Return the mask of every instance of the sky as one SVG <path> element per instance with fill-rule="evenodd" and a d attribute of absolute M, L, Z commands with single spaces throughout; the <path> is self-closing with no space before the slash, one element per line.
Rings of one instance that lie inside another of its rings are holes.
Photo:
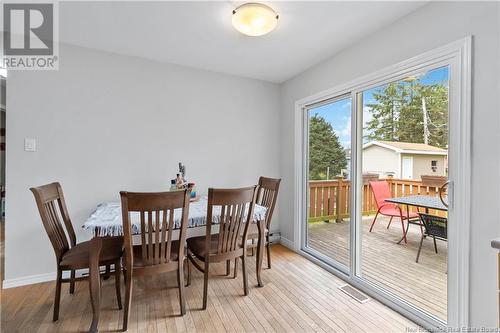
<path fill-rule="evenodd" d="M 309 116 L 319 115 L 332 125 L 333 128 L 339 138 L 341 144 L 346 148 L 350 148 L 351 134 L 351 97 L 335 101 L 329 104 L 314 108 L 309 110 Z M 440 84 L 448 85 L 448 79 L 449 75 L 448 71 L 448 67 L 441 67 L 422 74 L 419 78 L 420 82 L 425 85 Z M 373 95 L 377 90 L 385 88 L 385 86 L 376 87 L 363 92 L 363 126 L 365 127 L 366 123 L 371 120 L 371 110 L 366 105 L 375 103 Z"/>

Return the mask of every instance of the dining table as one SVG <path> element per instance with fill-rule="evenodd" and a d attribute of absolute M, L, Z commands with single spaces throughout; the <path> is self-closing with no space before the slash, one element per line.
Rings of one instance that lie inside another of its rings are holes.
<path fill-rule="evenodd" d="M 412 195 L 408 196 L 396 197 L 393 198 L 385 199 L 385 202 L 388 202 L 406 206 L 407 220 L 407 226 L 403 237 L 396 243 L 399 244 L 406 238 L 410 224 L 419 225 L 422 229 L 422 224 L 419 219 L 411 220 L 410 217 L 410 206 L 412 207 L 423 208 L 428 215 L 430 209 L 442 211 L 448 211 L 448 206 L 442 201 L 440 197 L 427 195 Z"/>
<path fill-rule="evenodd" d="M 82 228 L 89 232 L 95 237 L 116 237 L 123 236 L 123 230 L 121 202 L 106 202 L 98 205 L 84 223 Z M 259 288 L 264 286 L 261 277 L 261 273 L 263 260 L 263 256 L 265 249 L 265 220 L 267 209 L 266 207 L 256 204 L 254 210 L 253 223 L 257 224 L 258 234 L 256 266 L 256 275 Z M 188 222 L 187 229 L 206 227 L 206 222 L 208 203 L 208 196 L 200 196 L 202 197 L 193 198 L 189 205 Z M 130 216 L 131 222 L 132 234 L 140 234 L 140 217 L 138 212 L 132 212 Z M 174 211 L 174 229 L 180 229 L 181 221 L 182 212 L 180 208 Z M 221 206 L 213 206 L 213 225 L 218 224 L 221 216 Z M 107 267 L 107 275 L 109 275 L 109 267 Z"/>

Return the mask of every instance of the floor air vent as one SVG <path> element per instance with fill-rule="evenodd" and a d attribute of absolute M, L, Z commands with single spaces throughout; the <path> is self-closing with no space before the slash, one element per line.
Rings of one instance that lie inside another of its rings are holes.
<path fill-rule="evenodd" d="M 366 295 L 362 293 L 350 285 L 346 284 L 341 286 L 340 285 L 339 289 L 351 297 L 356 300 L 360 303 L 366 303 L 369 299 Z"/>

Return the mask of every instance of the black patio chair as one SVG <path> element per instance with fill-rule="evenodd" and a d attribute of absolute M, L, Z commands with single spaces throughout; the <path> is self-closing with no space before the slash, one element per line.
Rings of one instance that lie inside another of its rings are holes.
<path fill-rule="evenodd" d="M 422 247 L 423 241 L 426 236 L 429 236 L 433 238 L 434 244 L 435 252 L 438 253 L 436 239 L 442 240 L 443 241 L 447 241 L 447 218 L 426 214 L 422 213 L 418 213 L 421 220 L 425 228 L 425 230 L 421 237 L 420 243 L 416 259 L 417 264 L 418 262 Z"/>

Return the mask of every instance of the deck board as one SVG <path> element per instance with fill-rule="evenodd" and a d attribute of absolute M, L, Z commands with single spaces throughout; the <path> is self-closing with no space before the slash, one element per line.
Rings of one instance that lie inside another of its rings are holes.
<path fill-rule="evenodd" d="M 425 238 L 418 264 L 415 261 L 421 234 L 418 226 L 411 225 L 407 236 L 408 244 L 396 244 L 402 235 L 401 223 L 394 219 L 389 229 L 385 229 L 388 223 L 388 218 L 382 217 L 377 222 L 371 234 L 369 229 L 372 219 L 364 217 L 362 227 L 362 264 L 361 268 L 363 277 L 382 286 L 392 293 L 412 303 L 442 320 L 446 320 L 447 308 L 447 243 L 437 240 L 438 254 L 434 253 L 433 239 Z M 342 223 L 326 222 L 309 223 L 308 238 L 308 246 L 317 251 L 347 266 L 349 262 L 349 221 L 345 219 Z"/>

